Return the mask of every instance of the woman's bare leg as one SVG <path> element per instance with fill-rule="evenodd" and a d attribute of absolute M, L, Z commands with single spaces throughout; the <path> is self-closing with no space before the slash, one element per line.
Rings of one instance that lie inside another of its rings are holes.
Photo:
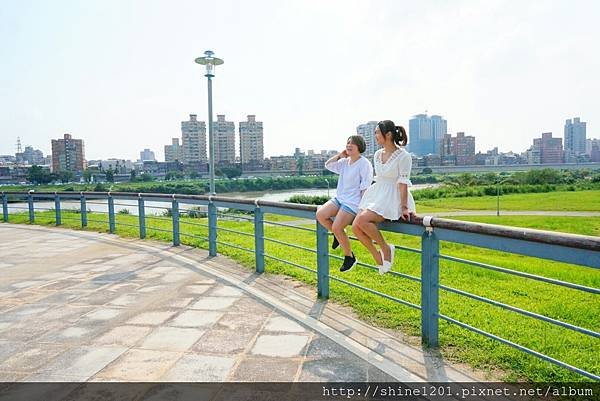
<path fill-rule="evenodd" d="M 381 255 L 374 245 L 372 240 L 362 229 L 362 225 L 368 223 L 368 217 L 364 214 L 369 210 L 362 210 L 356 217 L 352 225 L 352 230 L 356 236 L 360 241 L 369 251 L 373 257 L 377 265 L 382 265 L 383 261 Z"/>
<path fill-rule="evenodd" d="M 361 219 L 361 223 L 360 227 L 363 232 L 372 240 L 376 242 L 379 246 L 383 253 L 385 260 L 390 261 L 391 257 L 391 252 L 389 246 L 383 237 L 376 224 L 385 220 L 383 217 L 369 210 L 365 210 L 363 219 Z"/>
<path fill-rule="evenodd" d="M 353 219 L 354 219 L 354 215 L 340 209 L 337 214 L 333 223 L 332 227 L 332 231 L 337 239 L 344 252 L 344 256 L 351 256 L 352 252 L 351 248 L 350 241 L 344 229 L 347 225 L 351 224 Z"/>
<path fill-rule="evenodd" d="M 330 200 L 323 205 L 319 207 L 316 214 L 316 218 L 323 227 L 325 227 L 328 231 L 332 232 L 332 228 L 333 222 L 331 219 L 333 217 L 338 213 L 338 206 L 334 202 Z"/>

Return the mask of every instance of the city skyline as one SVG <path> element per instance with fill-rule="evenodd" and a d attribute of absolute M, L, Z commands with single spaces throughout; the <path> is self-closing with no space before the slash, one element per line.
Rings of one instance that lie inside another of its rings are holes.
<path fill-rule="evenodd" d="M 1 86 L 4 90 L 0 102 L 3 112 L 0 118 L 0 154 L 14 154 L 17 135 L 24 143 L 49 153 L 48 139 L 68 133 L 86 140 L 90 159 L 110 156 L 134 158 L 143 147 L 151 148 L 162 161 L 164 144 L 179 134 L 178 120 L 193 112 L 206 121 L 206 85 L 202 69 L 192 61 L 209 47 L 226 62 L 217 68 L 214 83 L 214 112 L 240 122 L 249 112 L 260 116 L 264 124 L 264 156 L 288 154 L 293 147 L 339 149 L 347 136 L 354 134 L 356 125 L 370 120 L 391 119 L 408 129 L 408 120 L 417 113 L 442 114 L 448 121 L 447 133 L 463 132 L 478 137 L 477 150 L 485 151 L 497 146 L 504 151 L 526 149 L 543 131 L 561 135 L 565 118 L 580 116 L 588 122 L 588 137 L 597 137 L 599 111 L 593 97 L 600 89 L 596 74 L 600 61 L 598 52 L 590 52 L 600 31 L 595 21 L 600 13 L 600 4 L 591 1 L 573 2 L 564 1 L 519 3 L 499 0 L 481 3 L 471 1 L 406 3 L 384 1 L 376 3 L 352 1 L 319 3 L 259 1 L 249 4 L 225 1 L 216 3 L 179 2 L 174 6 L 151 0 L 143 3 L 110 1 L 78 3 L 38 1 L 6 4 L 0 17 Z M 241 37 L 232 34 L 223 21 L 236 24 L 245 34 Z M 197 15 L 215 16 L 197 25 Z M 118 141 L 121 155 L 111 154 Z M 563 24 L 568 19 L 578 24 Z"/>

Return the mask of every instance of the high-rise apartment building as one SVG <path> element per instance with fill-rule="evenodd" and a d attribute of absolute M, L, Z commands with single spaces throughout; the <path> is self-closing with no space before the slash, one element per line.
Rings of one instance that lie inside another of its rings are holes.
<path fill-rule="evenodd" d="M 56 173 L 63 171 L 80 172 L 86 168 L 86 164 L 84 150 L 84 142 L 80 139 L 73 139 L 70 134 L 64 134 L 63 139 L 51 140 L 52 154 L 52 171 Z"/>
<path fill-rule="evenodd" d="M 164 148 L 165 158 L 165 162 L 171 162 L 178 161 L 183 162 L 184 158 L 183 157 L 183 148 L 180 144 L 179 138 L 172 138 L 172 145 L 165 145 Z"/>
<path fill-rule="evenodd" d="M 430 117 L 425 114 L 417 114 L 409 122 L 408 149 L 410 152 L 420 156 L 430 154 L 440 154 L 444 136 L 447 132 L 447 121 L 437 114 Z"/>
<path fill-rule="evenodd" d="M 149 149 L 144 149 L 144 150 L 140 152 L 140 161 L 156 161 L 154 152 Z"/>
<path fill-rule="evenodd" d="M 190 120 L 181 122 L 183 157 L 183 163 L 207 163 L 207 151 L 206 124 L 202 121 L 197 121 L 197 115 L 193 114 L 190 114 Z"/>
<path fill-rule="evenodd" d="M 445 134 L 440 142 L 440 152 L 442 165 L 455 165 L 460 166 L 475 165 L 475 136 L 465 136 L 464 132 L 458 132 L 454 138 L 451 134 Z"/>
<path fill-rule="evenodd" d="M 375 130 L 377 126 L 377 121 L 370 121 L 366 123 L 358 125 L 356 130 L 358 135 L 362 136 L 364 138 L 366 145 L 366 150 L 363 155 L 371 160 L 374 154 L 380 147 L 377 143 L 375 137 Z"/>
<path fill-rule="evenodd" d="M 585 154 L 586 150 L 586 122 L 582 122 L 578 116 L 572 120 L 570 119 L 566 120 L 564 128 L 564 146 L 566 161 L 571 162 L 575 161 L 577 156 Z"/>
<path fill-rule="evenodd" d="M 542 138 L 533 138 L 533 145 L 528 152 L 529 156 L 529 164 L 555 164 L 563 162 L 563 151 L 562 138 L 552 138 L 552 132 L 542 133 Z"/>
<path fill-rule="evenodd" d="M 240 160 L 242 166 L 250 164 L 261 164 L 264 159 L 263 123 L 256 121 L 255 115 L 247 115 L 247 121 L 239 123 Z"/>
<path fill-rule="evenodd" d="M 231 164 L 235 163 L 235 127 L 233 122 L 225 120 L 225 115 L 217 115 L 217 121 L 213 122 L 214 147 L 215 163 L 218 164 Z"/>

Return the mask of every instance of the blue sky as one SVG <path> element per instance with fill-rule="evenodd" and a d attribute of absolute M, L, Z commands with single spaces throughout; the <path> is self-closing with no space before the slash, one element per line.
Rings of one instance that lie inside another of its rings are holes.
<path fill-rule="evenodd" d="M 532 138 L 549 131 L 562 138 L 564 119 L 580 116 L 588 123 L 588 137 L 600 137 L 600 52 L 596 51 L 600 37 L 600 2 L 590 1 L 245 1 L 25 1 L 0 0 L 0 154 L 14 154 L 17 135 L 26 144 L 49 152 L 51 138 L 60 138 L 65 131 L 85 140 L 87 159 L 114 157 L 136 159 L 143 148 L 152 148 L 162 160 L 163 145 L 180 135 L 180 122 L 193 112 L 203 121 L 207 118 L 206 83 L 202 68 L 192 61 L 210 48 L 226 62 L 217 69 L 214 84 L 214 111 L 237 123 L 253 113 L 264 125 L 266 155 L 291 154 L 294 148 L 339 149 L 358 124 L 370 120 L 392 119 L 407 127 L 410 116 L 426 111 L 446 117 L 451 134 L 461 130 L 476 137 L 478 151 L 497 146 L 502 150 L 522 151 L 531 144 Z"/>

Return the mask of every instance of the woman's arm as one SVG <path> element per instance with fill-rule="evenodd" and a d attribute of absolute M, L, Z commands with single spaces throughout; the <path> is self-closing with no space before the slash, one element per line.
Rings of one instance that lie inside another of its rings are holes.
<path fill-rule="evenodd" d="M 340 167 L 338 162 L 343 158 L 347 157 L 347 154 L 345 150 L 332 157 L 325 162 L 325 168 L 335 173 L 340 173 Z"/>
<path fill-rule="evenodd" d="M 403 183 L 398 184 L 398 185 L 400 193 L 400 197 L 401 209 L 402 219 L 406 220 L 409 217 L 410 213 L 408 205 L 408 185 Z"/>

